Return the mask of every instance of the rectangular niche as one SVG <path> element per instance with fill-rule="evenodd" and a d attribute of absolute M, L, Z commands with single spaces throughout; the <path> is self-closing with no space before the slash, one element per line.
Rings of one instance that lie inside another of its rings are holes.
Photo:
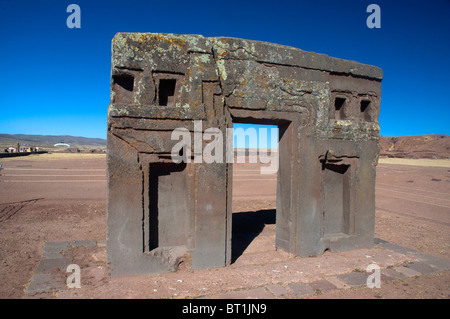
<path fill-rule="evenodd" d="M 363 121 L 370 122 L 371 120 L 369 112 L 371 103 L 371 102 L 372 101 L 363 99 L 363 100 L 360 101 L 360 106 L 361 118 Z"/>
<path fill-rule="evenodd" d="M 175 96 L 176 80 L 174 79 L 160 79 L 159 87 L 158 92 L 159 105 L 164 106 L 175 106 Z"/>
<path fill-rule="evenodd" d="M 185 76 L 183 74 L 163 72 L 154 72 L 153 75 L 154 81 L 156 88 L 156 104 L 159 106 L 163 106 L 172 107 L 176 106 L 177 101 L 179 102 L 180 96 L 179 98 L 180 83 Z"/>
<path fill-rule="evenodd" d="M 340 164 L 332 163 L 323 165 L 322 175 L 323 207 L 323 232 L 324 236 L 329 235 L 352 235 L 352 213 L 353 215 L 351 204 L 353 191 L 351 182 L 352 168 L 350 164 L 338 163 Z"/>
<path fill-rule="evenodd" d="M 336 97 L 334 103 L 334 118 L 338 120 L 344 120 L 345 118 L 345 108 L 346 98 L 344 97 Z"/>
<path fill-rule="evenodd" d="M 189 238 L 188 231 L 189 219 L 189 213 L 187 187 L 186 164 L 162 163 L 151 163 L 149 169 L 149 214 L 148 219 L 149 223 L 148 246 L 150 251 L 159 247 L 169 247 L 186 245 Z"/>
<path fill-rule="evenodd" d="M 139 80 L 142 74 L 141 70 L 119 69 L 115 70 L 115 74 L 112 75 L 112 88 L 114 95 L 112 103 L 129 104 L 134 104 L 134 100 L 135 82 Z"/>

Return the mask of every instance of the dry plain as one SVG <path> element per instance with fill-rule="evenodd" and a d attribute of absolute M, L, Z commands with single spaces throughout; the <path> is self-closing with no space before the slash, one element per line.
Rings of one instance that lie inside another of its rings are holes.
<path fill-rule="evenodd" d="M 3 168 L 0 172 L 0 298 L 240 298 L 298 298 L 303 296 L 296 291 L 301 283 L 322 283 L 347 273 L 362 273 L 369 263 L 377 263 L 384 268 L 398 267 L 414 261 L 414 256 L 378 247 L 338 253 L 327 252 L 322 256 L 303 258 L 296 257 L 275 248 L 276 174 L 261 175 L 257 164 L 233 164 L 233 260 L 231 265 L 219 269 L 191 270 L 182 264 L 178 272 L 147 276 L 112 278 L 108 275 L 105 254 L 106 218 L 106 164 L 104 154 L 59 154 L 55 153 L 0 160 Z M 375 236 L 383 241 L 441 259 L 450 260 L 450 160 L 424 160 L 380 159 L 377 169 L 376 194 L 376 223 Z M 303 298 L 450 298 L 450 270 L 386 280 L 379 289 L 370 289 L 365 286 L 343 287 L 339 289 L 315 289 L 313 293 L 305 294 Z M 67 275 L 63 266 L 51 275 L 60 283 L 47 291 L 29 291 L 30 282 L 45 254 L 44 248 L 52 244 L 69 241 L 96 243 L 67 248 L 63 253 L 63 258 L 81 266 L 82 289 L 69 289 L 64 285 Z"/>

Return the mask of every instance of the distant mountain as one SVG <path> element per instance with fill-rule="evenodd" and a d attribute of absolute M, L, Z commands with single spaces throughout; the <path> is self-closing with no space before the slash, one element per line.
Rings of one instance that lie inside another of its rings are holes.
<path fill-rule="evenodd" d="M 443 135 L 433 134 L 431 135 L 403 136 L 395 137 L 381 137 L 380 142 L 380 155 L 382 156 L 404 158 L 423 158 L 446 159 L 450 158 L 450 135 Z"/>
<path fill-rule="evenodd" d="M 380 155 L 390 157 L 413 158 L 450 158 L 450 136 L 446 135 L 434 135 L 401 136 L 397 137 L 380 137 Z M 23 146 L 27 144 L 30 146 L 38 146 L 44 148 L 54 148 L 55 144 L 62 142 L 81 149 L 102 149 L 106 148 L 106 139 L 69 136 L 41 135 L 9 134 L 0 134 L 0 149 L 10 146 L 16 146 L 18 142 Z"/>
<path fill-rule="evenodd" d="M 64 135 L 60 136 L 52 135 L 36 135 L 14 134 L 0 134 L 0 147 L 16 146 L 18 142 L 22 145 L 28 144 L 28 145 L 32 146 L 49 147 L 53 147 L 53 145 L 62 142 L 68 144 L 74 147 L 81 147 L 85 146 L 94 147 L 106 147 L 106 140 L 99 138 L 92 138 L 69 136 Z"/>

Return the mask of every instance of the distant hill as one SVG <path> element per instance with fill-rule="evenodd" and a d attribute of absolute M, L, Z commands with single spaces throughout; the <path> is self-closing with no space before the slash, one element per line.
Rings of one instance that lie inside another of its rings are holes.
<path fill-rule="evenodd" d="M 92 138 L 69 136 L 41 135 L 10 134 L 0 134 L 0 147 L 3 148 L 10 146 L 16 146 L 18 142 L 22 145 L 37 146 L 44 148 L 53 148 L 54 145 L 61 142 L 71 145 L 71 147 L 86 148 L 106 148 L 106 140 L 99 138 Z"/>
<path fill-rule="evenodd" d="M 401 136 L 397 137 L 381 137 L 380 142 L 380 156 L 404 158 L 423 158 L 446 159 L 450 158 L 450 135 L 441 135 L 435 134 L 433 135 Z"/>
<path fill-rule="evenodd" d="M 404 158 L 427 158 L 450 159 L 450 135 L 443 135 L 436 134 L 432 135 L 403 136 L 393 137 L 380 137 L 380 156 Z M 27 144 L 30 146 L 38 146 L 45 149 L 55 150 L 54 145 L 61 142 L 67 143 L 72 147 L 83 149 L 106 149 L 106 139 L 69 136 L 41 135 L 9 134 L 0 134 L 0 149 L 12 146 L 16 146 L 19 142 L 22 146 Z"/>

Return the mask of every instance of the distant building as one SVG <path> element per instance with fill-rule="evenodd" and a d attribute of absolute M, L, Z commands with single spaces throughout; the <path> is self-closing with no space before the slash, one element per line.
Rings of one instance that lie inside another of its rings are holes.
<path fill-rule="evenodd" d="M 2 150 L 0 150 L 0 157 L 8 157 L 15 156 L 28 155 L 34 153 L 48 153 L 40 147 L 36 146 L 31 146 L 28 144 L 21 145 L 18 142 L 16 147 L 12 146 L 7 147 Z M 7 155 L 7 154 L 11 154 L 12 155 Z M 15 153 L 14 155 L 12 154 Z"/>

